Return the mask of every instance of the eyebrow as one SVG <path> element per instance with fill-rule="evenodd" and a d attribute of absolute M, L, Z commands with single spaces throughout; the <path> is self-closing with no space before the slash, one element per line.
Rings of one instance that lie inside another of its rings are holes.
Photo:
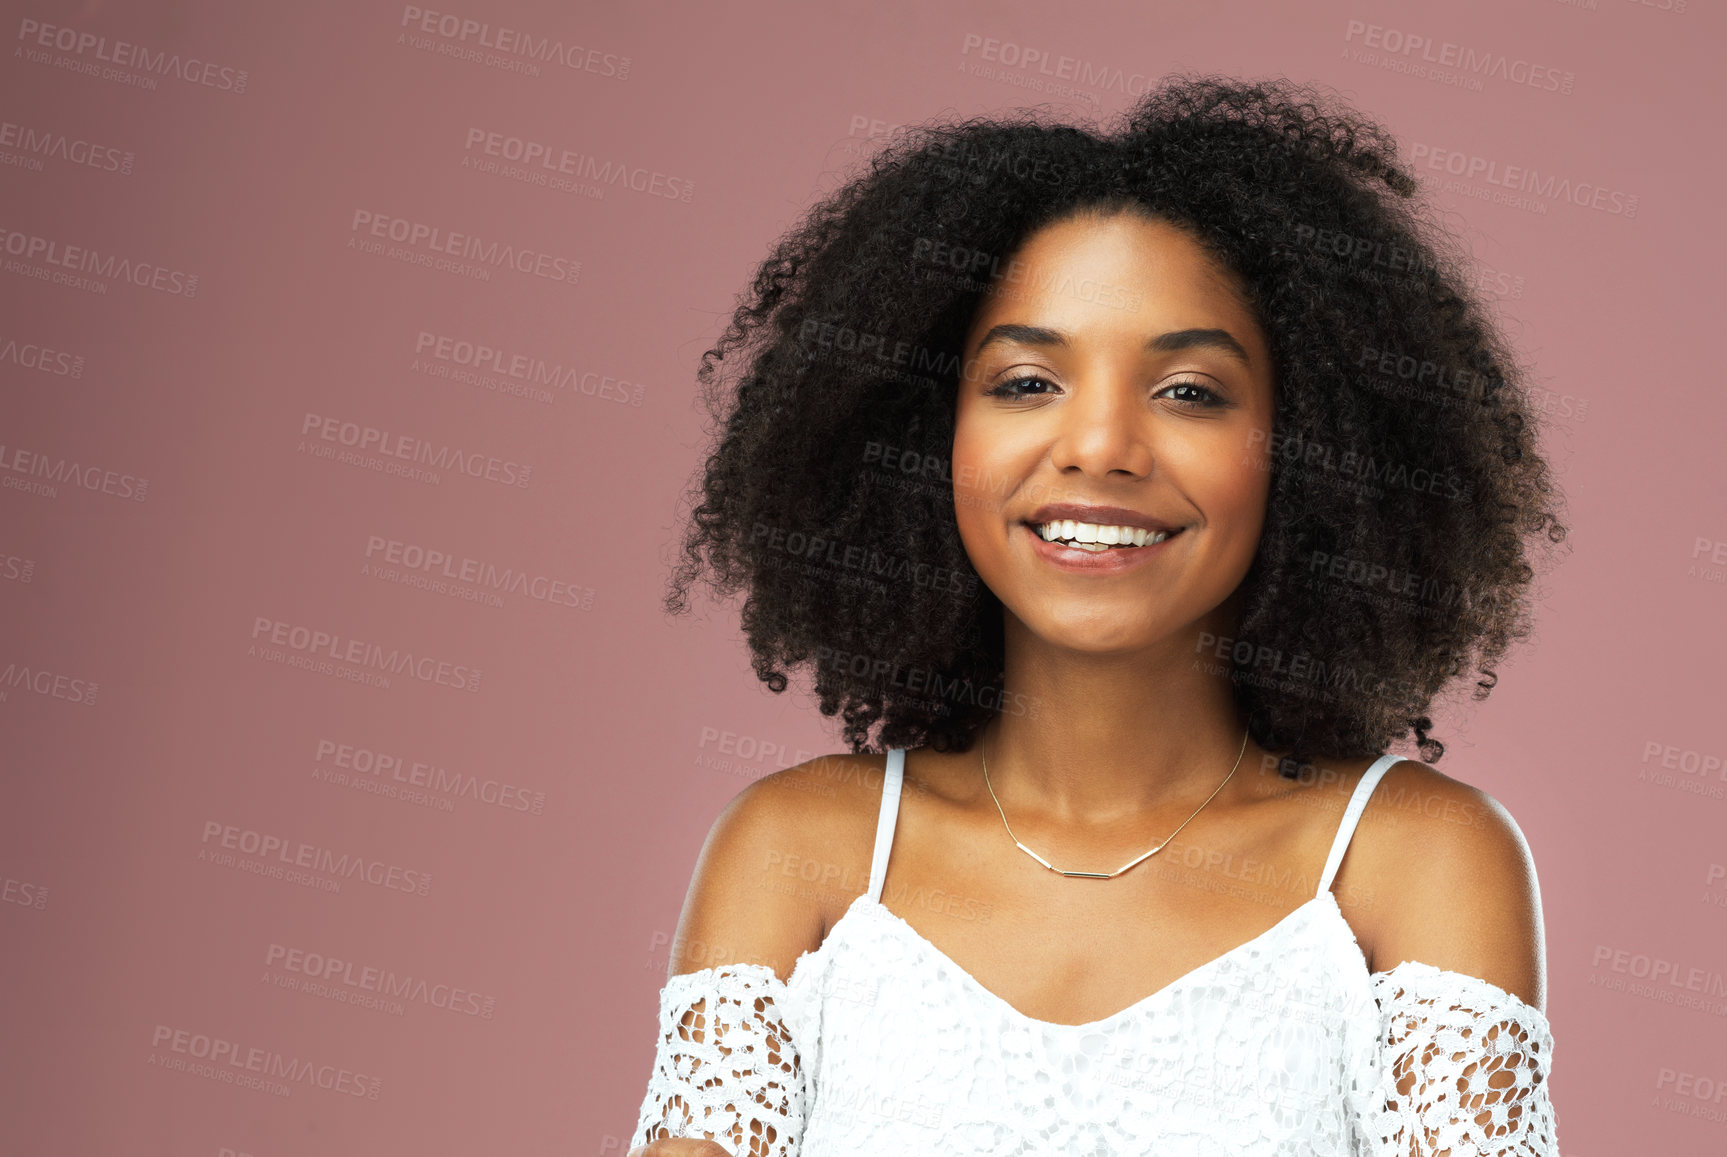
<path fill-rule="evenodd" d="M 1191 328 L 1157 335 L 1147 341 L 1144 348 L 1151 352 L 1167 353 L 1197 348 L 1218 350 L 1251 367 L 1251 359 L 1242 344 L 1226 330 L 1218 328 Z M 1037 346 L 1068 347 L 1071 343 L 1063 332 L 1048 328 L 1005 322 L 992 327 L 984 336 L 973 351 L 974 356 L 993 343 L 1006 342 Z"/>

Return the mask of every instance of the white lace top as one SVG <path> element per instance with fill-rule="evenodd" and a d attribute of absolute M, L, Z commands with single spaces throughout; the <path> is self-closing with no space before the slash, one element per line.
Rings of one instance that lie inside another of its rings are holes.
<path fill-rule="evenodd" d="M 1369 794 L 1398 756 L 1384 755 L 1361 779 L 1340 822 L 1316 895 L 1267 930 L 1118 1013 L 1084 1025 L 1063 1025 L 1029 1018 L 988 990 L 879 901 L 903 777 L 904 751 L 890 752 L 868 890 L 854 901 L 817 949 L 803 953 L 784 983 L 764 964 L 727 964 L 673 976 L 661 990 L 657 1055 L 631 1147 L 664 1137 L 710 1138 L 738 1157 L 1082 1157 L 1155 1153 L 1160 1157 L 1560 1157 L 1547 1085 L 1553 1045 L 1545 1014 L 1486 980 L 1413 961 L 1373 974 L 1329 888 Z"/>

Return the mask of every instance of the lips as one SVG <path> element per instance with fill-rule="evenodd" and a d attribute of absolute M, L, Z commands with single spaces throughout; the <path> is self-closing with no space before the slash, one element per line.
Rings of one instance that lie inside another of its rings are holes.
<path fill-rule="evenodd" d="M 1088 533 L 1089 524 L 1057 521 L 1039 526 L 1027 526 L 1043 540 L 1071 548 L 1094 552 L 1103 550 L 1132 549 L 1156 544 L 1171 537 L 1181 531 L 1156 531 L 1122 526 L 1102 525 Z"/>
<path fill-rule="evenodd" d="M 1023 521 L 1034 528 L 1044 523 L 1061 520 L 1068 520 L 1103 525 L 1122 525 L 1142 528 L 1152 531 L 1178 532 L 1183 527 L 1125 507 L 1068 503 L 1052 503 L 1041 506 Z"/>
<path fill-rule="evenodd" d="M 1043 562 L 1070 574 L 1104 576 L 1118 574 L 1151 564 L 1181 540 L 1181 530 L 1173 531 L 1161 541 L 1135 547 L 1114 546 L 1099 550 L 1090 550 L 1044 539 L 1031 523 L 1022 523 L 1032 554 Z"/>

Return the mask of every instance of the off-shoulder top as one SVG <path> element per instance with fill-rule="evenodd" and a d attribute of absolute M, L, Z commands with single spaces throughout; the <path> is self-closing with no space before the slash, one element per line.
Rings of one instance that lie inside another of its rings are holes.
<path fill-rule="evenodd" d="M 1385 754 L 1353 789 L 1313 897 L 1264 932 L 1109 1017 L 1074 1026 L 1024 1016 L 879 902 L 903 780 L 904 750 L 889 752 L 868 887 L 783 982 L 765 964 L 724 964 L 670 977 L 661 992 L 656 1057 L 630 1146 L 665 1137 L 709 1138 L 737 1157 L 1081 1157 L 1155 1153 L 1160 1157 L 1560 1157 L 1548 1083 L 1554 1045 L 1542 1011 L 1484 979 L 1410 960 L 1373 974 L 1330 888 L 1346 847 L 1376 782 L 1400 757 Z"/>

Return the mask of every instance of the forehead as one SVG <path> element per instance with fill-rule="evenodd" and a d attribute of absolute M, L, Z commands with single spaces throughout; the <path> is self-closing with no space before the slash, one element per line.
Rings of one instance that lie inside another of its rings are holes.
<path fill-rule="evenodd" d="M 967 336 L 967 350 L 973 349 L 987 327 L 1003 320 L 1031 320 L 1070 332 L 1114 330 L 1139 332 L 1218 326 L 1240 332 L 1244 341 L 1262 341 L 1238 279 L 1187 232 L 1169 222 L 1124 210 L 1104 218 L 1089 212 L 1067 217 L 1041 227 L 1024 240 L 996 273 L 992 286 L 979 303 Z"/>

